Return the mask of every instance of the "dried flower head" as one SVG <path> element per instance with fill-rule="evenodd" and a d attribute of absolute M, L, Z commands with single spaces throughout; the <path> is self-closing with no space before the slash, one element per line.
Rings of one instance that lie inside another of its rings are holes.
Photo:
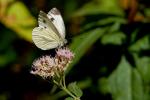
<path fill-rule="evenodd" d="M 57 74 L 61 74 L 64 73 L 64 72 L 69 64 L 72 60 L 74 56 L 74 54 L 67 48 L 60 48 L 58 49 L 57 49 L 55 57 L 48 56 L 44 56 L 34 61 L 33 64 L 31 73 L 37 75 L 38 75 L 44 78 L 53 77 Z"/>

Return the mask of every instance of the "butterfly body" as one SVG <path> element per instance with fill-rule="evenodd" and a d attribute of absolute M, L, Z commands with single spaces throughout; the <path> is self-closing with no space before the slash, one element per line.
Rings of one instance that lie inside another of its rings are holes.
<path fill-rule="evenodd" d="M 39 27 L 35 27 L 32 32 L 32 39 L 36 46 L 41 49 L 43 50 L 47 50 L 60 47 L 64 45 L 67 41 L 65 38 L 65 28 L 63 20 L 59 11 L 55 8 L 51 9 L 48 13 L 49 14 L 47 14 L 42 11 L 40 11 L 38 21 Z"/>

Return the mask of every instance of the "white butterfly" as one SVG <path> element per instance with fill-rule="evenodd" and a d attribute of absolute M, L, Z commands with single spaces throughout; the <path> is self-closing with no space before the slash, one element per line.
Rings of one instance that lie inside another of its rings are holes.
<path fill-rule="evenodd" d="M 39 27 L 35 27 L 32 32 L 32 39 L 36 46 L 41 49 L 44 50 L 52 49 L 55 48 L 63 46 L 67 41 L 66 42 L 65 35 L 65 28 L 63 20 L 61 15 L 59 11 L 55 8 L 51 9 L 48 13 L 49 14 L 47 14 L 42 11 L 40 11 L 38 21 Z"/>

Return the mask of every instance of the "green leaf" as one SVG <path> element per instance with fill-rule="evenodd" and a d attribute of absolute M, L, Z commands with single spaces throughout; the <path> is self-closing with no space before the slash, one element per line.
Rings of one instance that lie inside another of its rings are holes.
<path fill-rule="evenodd" d="M 109 29 L 110 32 L 117 31 L 119 30 L 121 24 L 125 24 L 126 22 L 126 20 L 124 18 L 120 17 L 112 17 L 111 15 L 111 17 L 100 19 L 97 21 L 93 21 L 95 22 L 88 23 L 85 25 L 84 26 L 81 30 L 82 32 L 82 30 L 86 30 L 94 26 L 98 26 L 103 27 L 105 25 L 109 25 L 113 23 L 114 23 L 111 27 L 110 31 Z"/>
<path fill-rule="evenodd" d="M 101 39 L 102 44 L 106 44 L 104 45 L 108 44 L 121 45 L 123 41 L 126 37 L 125 34 L 124 34 L 121 32 L 112 32 L 114 33 L 109 33 L 104 35 Z"/>
<path fill-rule="evenodd" d="M 82 90 L 77 86 L 76 82 L 73 82 L 68 85 L 68 89 L 75 95 L 78 97 L 81 97 L 83 94 Z"/>
<path fill-rule="evenodd" d="M 64 99 L 66 100 L 75 100 L 71 97 L 67 97 L 67 98 Z"/>
<path fill-rule="evenodd" d="M 98 82 L 98 87 L 100 92 L 104 94 L 105 94 L 109 92 L 109 88 L 108 79 L 104 77 L 103 77 L 99 79 Z"/>
<path fill-rule="evenodd" d="M 34 27 L 36 23 L 36 21 L 32 16 L 25 5 L 22 2 L 16 1 L 7 8 L 7 15 L 4 15 L 6 16 L 2 18 L 2 23 L 6 26 L 14 31 L 22 38 L 26 40 L 31 42 L 32 40 L 31 34 Z"/>
<path fill-rule="evenodd" d="M 142 77 L 146 83 L 150 83 L 150 57 L 146 56 L 140 57 L 136 54 L 133 54 L 135 61 L 136 66 Z"/>
<path fill-rule="evenodd" d="M 95 29 L 90 31 L 86 33 L 82 33 L 82 34 L 78 36 L 73 38 L 73 41 L 70 46 L 71 50 L 75 53 L 75 59 L 74 57 L 73 61 L 67 69 L 67 71 L 68 73 L 70 69 L 77 63 L 78 63 L 78 62 L 81 58 L 89 49 L 105 32 L 107 29 L 108 28 L 102 28 L 104 29 L 100 28 L 102 29 L 98 28 L 100 29 Z"/>
<path fill-rule="evenodd" d="M 117 21 L 116 22 L 115 21 L 111 27 L 110 26 L 109 32 L 114 32 L 119 30 L 120 28 L 121 23 Z"/>
<path fill-rule="evenodd" d="M 119 28 L 120 28 L 120 24 L 125 24 L 126 22 L 126 20 L 125 19 L 121 17 L 118 17 L 114 16 L 116 17 L 112 16 L 111 17 L 105 18 L 98 21 L 98 25 L 104 25 L 112 23 L 114 23 L 115 30 Z"/>
<path fill-rule="evenodd" d="M 11 46 L 12 48 L 13 41 L 14 41 L 16 37 L 17 36 L 13 34 L 15 33 L 6 28 L 5 28 L 2 30 L 0 31 L 4 34 L 1 34 L 0 41 L 0 51 L 5 51 L 6 49 L 10 49 Z"/>
<path fill-rule="evenodd" d="M 150 15 L 150 8 L 145 8 L 144 11 L 145 14 L 148 18 Z"/>
<path fill-rule="evenodd" d="M 115 100 L 133 100 L 131 99 L 132 97 L 132 91 L 130 85 L 131 87 L 131 73 L 132 75 L 131 71 L 131 67 L 130 64 L 126 61 L 124 57 L 122 57 L 122 59 L 117 68 L 110 76 L 108 79 L 109 85 L 110 90 L 109 90 L 112 95 L 112 96 L 114 99 Z"/>
<path fill-rule="evenodd" d="M 72 14 L 77 7 L 78 3 L 78 2 L 75 1 L 77 0 L 67 0 L 67 2 L 65 6 L 64 5 L 65 9 L 64 7 L 65 12 L 64 10 L 65 15 L 64 13 L 65 16 L 63 17 L 69 19 L 72 15 Z"/>
<path fill-rule="evenodd" d="M 136 68 L 132 68 L 130 64 L 128 63 L 124 57 L 122 57 L 122 59 L 116 70 L 109 76 L 108 80 L 109 88 L 109 92 L 111 93 L 114 100 L 148 100 L 144 98 L 147 98 L 144 92 L 143 83 L 142 78 L 140 74 L 137 70 Z"/>
<path fill-rule="evenodd" d="M 132 87 L 132 98 L 133 96 L 132 100 L 146 100 L 144 96 L 144 91 L 142 90 L 144 90 L 143 86 L 143 82 L 141 76 L 137 70 L 137 69 L 134 68 L 133 70 L 132 77 L 132 85 L 131 83 Z"/>
<path fill-rule="evenodd" d="M 86 79 L 79 81 L 78 80 L 78 85 L 81 89 L 85 89 L 90 87 L 92 84 L 92 79 L 90 78 L 86 78 Z"/>
<path fill-rule="evenodd" d="M 131 43 L 133 43 L 136 39 L 137 34 L 139 30 L 140 29 L 138 29 L 134 30 L 131 34 Z"/>
<path fill-rule="evenodd" d="M 103 13 L 108 14 L 112 14 L 122 16 L 124 16 L 123 10 L 121 9 L 118 3 L 118 0 L 110 0 L 112 1 L 108 0 L 94 0 L 92 1 L 87 3 L 74 14 L 73 16 L 82 16 L 94 14 Z"/>
<path fill-rule="evenodd" d="M 149 36 L 147 36 L 149 35 L 145 36 L 134 43 L 134 44 L 129 47 L 130 52 L 131 51 L 135 51 L 139 52 L 141 50 L 146 50 L 150 49 L 150 47 Z"/>
<path fill-rule="evenodd" d="M 4 66 L 9 63 L 15 60 L 16 58 L 16 54 L 13 50 L 9 50 L 4 53 L 5 54 L 0 54 L 0 66 Z"/>

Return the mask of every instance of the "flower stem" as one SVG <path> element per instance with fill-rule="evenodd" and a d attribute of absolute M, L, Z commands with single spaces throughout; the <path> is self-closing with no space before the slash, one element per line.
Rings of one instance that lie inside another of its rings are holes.
<path fill-rule="evenodd" d="M 66 89 L 65 77 L 65 75 L 63 75 L 63 85 Z"/>
<path fill-rule="evenodd" d="M 59 85 L 59 83 L 57 81 L 53 80 L 53 81 L 57 86 L 61 86 L 59 87 L 71 96 L 71 97 L 76 98 L 66 87 L 67 86 L 63 84 Z M 64 79 L 63 78 L 63 80 L 64 80 Z"/>
<path fill-rule="evenodd" d="M 69 95 L 75 100 L 80 100 L 80 98 L 75 96 L 72 92 L 69 92 L 71 91 L 67 89 L 65 81 L 65 75 L 63 75 L 62 79 L 58 82 L 55 80 L 52 81 L 58 86 Z"/>
<path fill-rule="evenodd" d="M 63 90 L 67 93 L 72 97 L 75 99 L 76 99 L 76 95 L 75 97 L 67 88 L 63 87 L 62 86 L 62 90 Z"/>
<path fill-rule="evenodd" d="M 75 99 L 73 100 L 81 100 L 73 94 L 67 89 L 65 81 L 65 75 L 63 75 L 62 83 L 63 85 L 62 86 L 62 90 L 63 90 L 67 93 L 73 98 Z"/>

